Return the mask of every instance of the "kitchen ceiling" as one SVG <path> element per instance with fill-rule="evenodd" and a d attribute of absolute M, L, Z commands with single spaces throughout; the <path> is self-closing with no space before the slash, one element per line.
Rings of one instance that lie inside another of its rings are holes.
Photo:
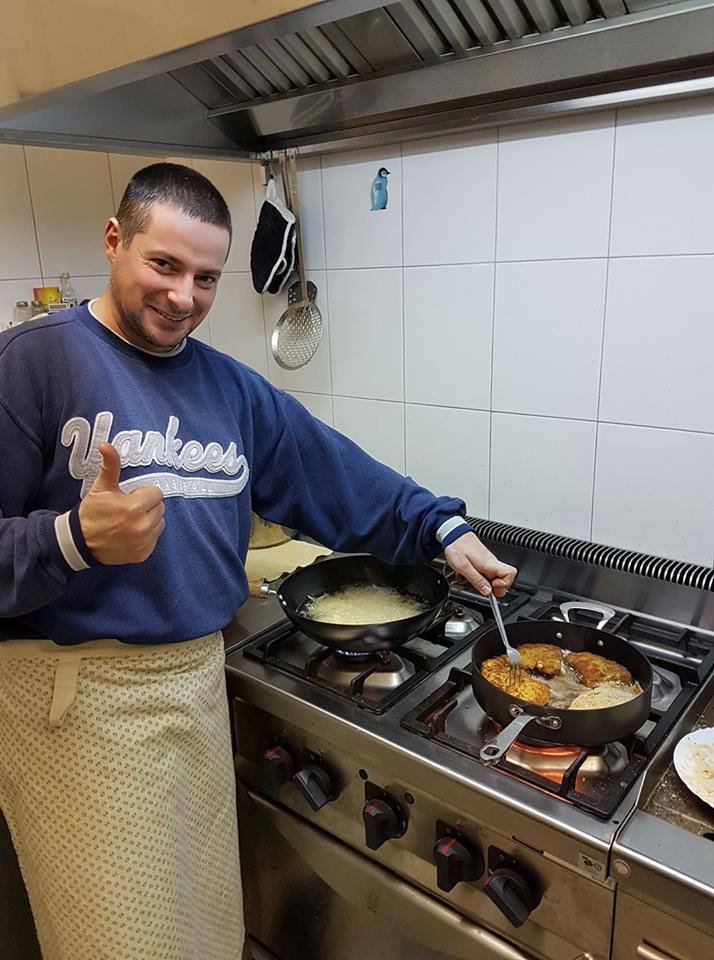
<path fill-rule="evenodd" d="M 0 139 L 151 149 L 183 148 L 199 153 L 260 153 L 296 145 L 304 151 L 334 149 L 467 127 L 478 127 L 588 108 L 607 107 L 632 99 L 649 99 L 708 90 L 714 71 L 714 1 L 669 3 L 658 0 L 408 0 L 384 5 L 330 0 L 214 40 L 200 42 L 173 53 L 167 70 L 165 58 L 155 58 L 155 76 L 147 63 L 114 73 L 122 83 L 77 100 L 78 84 L 70 101 L 0 123 Z"/>

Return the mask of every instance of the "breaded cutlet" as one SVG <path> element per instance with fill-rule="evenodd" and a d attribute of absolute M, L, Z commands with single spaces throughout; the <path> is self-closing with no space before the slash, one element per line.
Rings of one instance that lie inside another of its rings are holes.
<path fill-rule="evenodd" d="M 620 682 L 626 684 L 631 684 L 633 680 L 629 670 L 616 662 L 586 651 L 568 654 L 565 659 L 568 664 L 576 671 L 581 682 L 588 687 L 594 687 L 607 682 Z"/>
<path fill-rule="evenodd" d="M 535 643 L 529 643 L 518 646 L 518 650 L 521 655 L 523 669 L 532 670 L 546 677 L 554 676 L 560 672 L 562 663 L 562 650 L 557 646 L 549 644 Z"/>
<path fill-rule="evenodd" d="M 546 684 L 530 676 L 525 670 L 521 672 L 521 678 L 515 683 L 510 682 L 507 655 L 503 655 L 483 661 L 481 665 L 481 672 L 485 679 L 509 695 L 526 701 L 544 706 L 548 704 L 550 697 L 550 690 Z"/>

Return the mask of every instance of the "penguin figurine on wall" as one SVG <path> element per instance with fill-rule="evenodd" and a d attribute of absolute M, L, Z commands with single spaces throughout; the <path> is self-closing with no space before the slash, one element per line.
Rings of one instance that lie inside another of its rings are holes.
<path fill-rule="evenodd" d="M 376 211 L 386 209 L 388 202 L 388 186 L 387 178 L 390 173 L 386 168 L 380 167 L 371 185 L 371 210 Z"/>

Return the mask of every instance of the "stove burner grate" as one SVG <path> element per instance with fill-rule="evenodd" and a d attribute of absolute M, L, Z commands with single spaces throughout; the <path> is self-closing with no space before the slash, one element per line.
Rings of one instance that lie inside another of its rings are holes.
<path fill-rule="evenodd" d="M 265 632 L 243 648 L 245 656 L 306 680 L 373 713 L 381 714 L 419 682 L 476 641 L 482 630 L 489 629 L 492 622 L 488 601 L 476 604 L 449 601 L 436 621 L 424 631 L 395 650 L 389 650 L 366 653 L 336 650 L 324 646 L 297 630 L 286 620 Z M 532 592 L 513 588 L 510 600 L 511 608 L 516 609 L 528 601 Z"/>
<path fill-rule="evenodd" d="M 696 687 L 686 682 L 671 707 L 662 715 L 655 710 L 643 728 L 621 743 L 612 743 L 599 747 L 580 747 L 540 742 L 524 739 L 515 743 L 506 756 L 490 767 L 516 778 L 604 819 L 609 819 L 647 762 L 669 731 Z M 443 685 L 402 719 L 401 725 L 429 740 L 451 747 L 480 765 L 479 752 L 482 746 L 497 733 L 499 727 L 487 717 L 473 695 L 470 670 L 453 667 Z"/>

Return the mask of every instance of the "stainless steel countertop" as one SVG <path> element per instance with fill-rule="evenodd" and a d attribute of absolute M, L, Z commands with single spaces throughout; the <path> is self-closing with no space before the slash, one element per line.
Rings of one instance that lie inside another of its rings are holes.
<path fill-rule="evenodd" d="M 235 649 L 247 640 L 283 619 L 282 611 L 275 597 L 263 598 L 257 598 L 249 597 L 239 609 L 233 619 L 223 630 L 226 653 Z"/>
<path fill-rule="evenodd" d="M 663 744 L 642 785 L 639 804 L 616 839 L 613 849 L 613 867 L 619 883 L 636 896 L 659 907 L 666 904 L 667 911 L 704 930 L 711 935 L 714 912 L 714 840 L 708 838 L 714 824 L 710 809 L 695 797 L 680 781 L 673 767 L 672 754 L 676 743 L 689 731 L 714 722 L 714 675 L 711 675 L 694 702 Z"/>

